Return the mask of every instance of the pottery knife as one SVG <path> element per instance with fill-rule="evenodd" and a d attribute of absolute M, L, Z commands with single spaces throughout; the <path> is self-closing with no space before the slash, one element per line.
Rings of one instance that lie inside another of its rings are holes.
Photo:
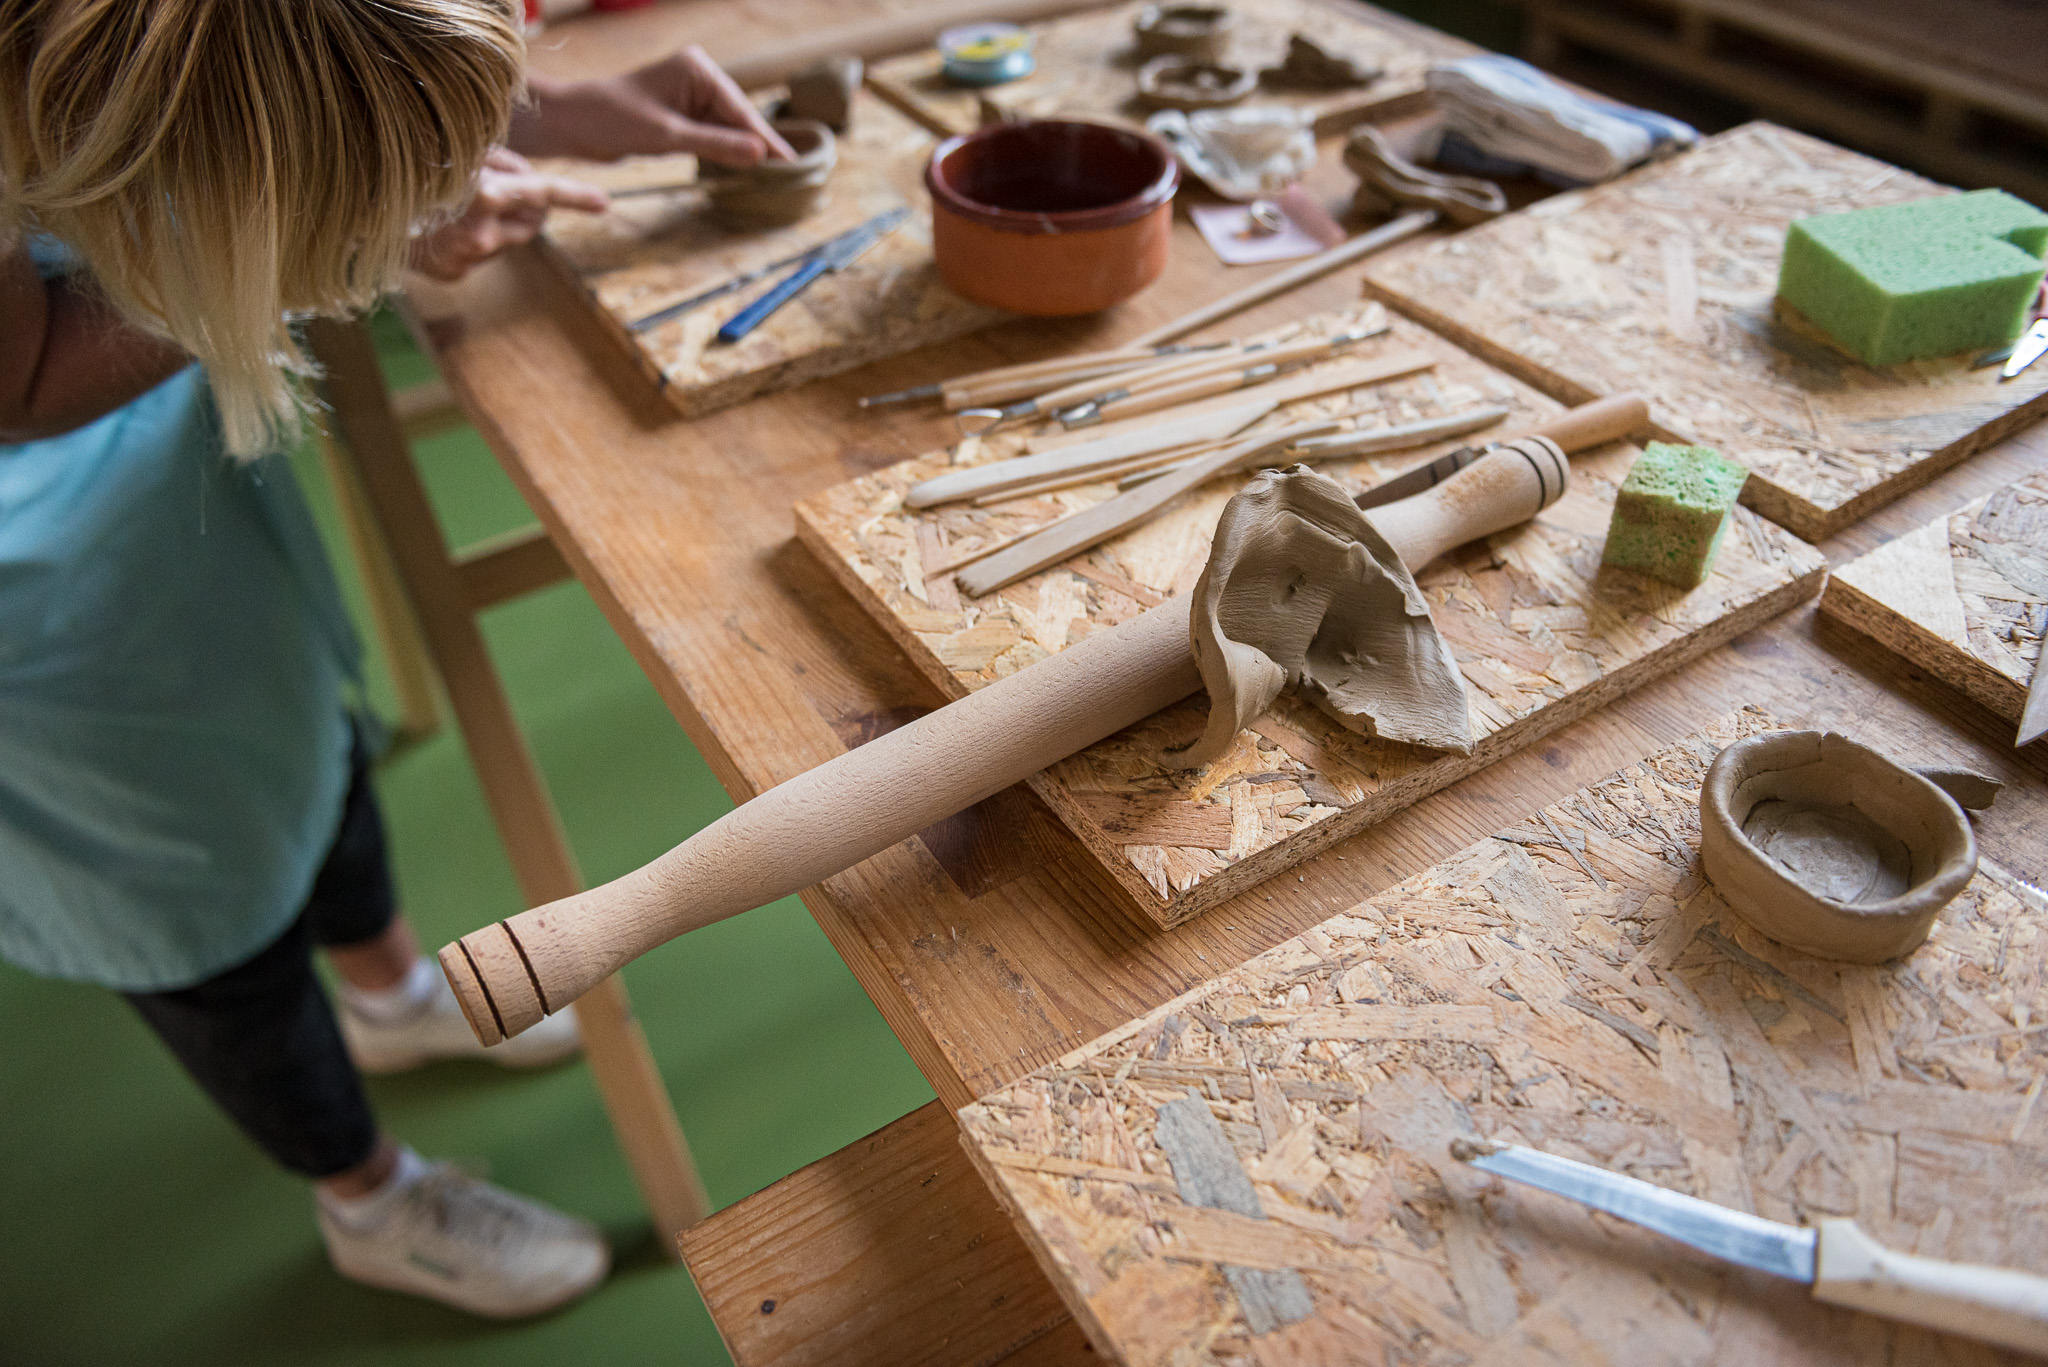
<path fill-rule="evenodd" d="M 2048 352 L 2048 317 L 2034 320 L 2030 328 L 2013 345 L 2000 373 L 2001 382 L 2016 377 Z"/>
<path fill-rule="evenodd" d="M 909 207 L 898 207 L 879 215 L 827 242 L 805 258 L 800 266 L 724 324 L 715 335 L 720 343 L 738 342 L 774 312 L 825 273 L 843 270 L 909 217 Z"/>
<path fill-rule="evenodd" d="M 1662 1188 L 1651 1183 L 1522 1146 L 1458 1138 L 1449 1145 L 1452 1156 L 1479 1169 L 1571 1199 L 1658 1232 L 1724 1260 L 1810 1285 L 1815 1300 L 2033 1353 L 2048 1353 L 2048 1278 L 2008 1269 L 1954 1263 L 1895 1252 L 1875 1242 L 1848 1218 L 1823 1218 L 1817 1229 L 1784 1224 Z"/>
<path fill-rule="evenodd" d="M 2048 648 L 2044 648 L 2035 665 L 2034 673 L 2024 705 L 2014 747 L 2025 746 L 2048 732 L 2048 683 Z"/>

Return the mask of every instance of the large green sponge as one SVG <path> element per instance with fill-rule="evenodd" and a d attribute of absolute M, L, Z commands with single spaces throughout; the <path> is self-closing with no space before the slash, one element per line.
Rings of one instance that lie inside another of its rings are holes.
<path fill-rule="evenodd" d="M 2027 323 L 2029 306 L 2043 279 L 2043 254 L 2048 248 L 2048 214 L 2000 190 L 1981 190 L 1862 210 L 1804 218 L 1789 225 L 1777 296 L 1866 364 L 1885 365 L 2007 343 L 2017 337 Z"/>
<path fill-rule="evenodd" d="M 1635 570 L 1688 590 L 1702 583 L 1710 571 L 1731 519 L 1731 511 L 1747 476 L 1747 469 L 1710 448 L 1651 442 L 1632 467 L 1617 496 L 1602 558 L 1604 564 Z"/>

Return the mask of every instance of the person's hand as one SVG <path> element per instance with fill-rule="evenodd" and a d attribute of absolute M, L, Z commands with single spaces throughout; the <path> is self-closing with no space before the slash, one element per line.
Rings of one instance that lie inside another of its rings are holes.
<path fill-rule="evenodd" d="M 571 179 L 536 172 L 523 155 L 496 146 L 488 152 L 471 201 L 457 217 L 421 233 L 412 244 L 411 267 L 437 280 L 452 282 L 461 279 L 471 268 L 506 248 L 529 241 L 538 234 L 550 210 L 556 206 L 600 213 L 610 202 L 602 189 Z"/>
<path fill-rule="evenodd" d="M 791 158 L 794 152 L 703 48 L 693 45 L 620 77 L 563 83 L 535 75 L 528 78 L 532 104 L 515 114 L 511 142 L 531 155 L 610 160 L 629 155 L 689 153 L 726 165 L 751 166 L 766 157 Z"/>

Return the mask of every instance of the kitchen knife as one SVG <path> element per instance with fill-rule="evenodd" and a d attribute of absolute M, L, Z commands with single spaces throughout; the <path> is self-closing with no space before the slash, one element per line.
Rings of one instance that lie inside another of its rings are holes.
<path fill-rule="evenodd" d="M 1894 1252 L 1875 1242 L 1850 1219 L 1824 1218 L 1816 1229 L 1787 1225 L 1662 1188 L 1651 1183 L 1522 1146 L 1459 1138 L 1450 1144 L 1450 1155 L 1479 1169 L 1571 1199 L 1658 1232 L 1727 1261 L 1810 1285 L 1816 1300 L 2034 1353 L 2048 1353 L 2048 1278 L 2007 1269 L 1956 1263 Z"/>

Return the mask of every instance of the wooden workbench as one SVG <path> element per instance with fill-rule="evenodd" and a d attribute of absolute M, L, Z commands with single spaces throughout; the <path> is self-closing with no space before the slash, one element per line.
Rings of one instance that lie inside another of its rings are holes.
<path fill-rule="evenodd" d="M 459 287 L 417 290 L 411 306 L 446 378 L 538 516 L 734 799 L 742 800 L 917 716 L 940 701 L 899 649 L 792 537 L 792 502 L 942 443 L 948 427 L 927 409 L 861 414 L 853 399 L 973 368 L 1127 338 L 1225 290 L 1226 273 L 1182 220 L 1167 276 L 1133 302 L 1097 320 L 1014 323 L 689 423 L 651 392 L 544 262 L 519 254 L 481 269 Z M 806 904 L 949 1109 L 962 1105 L 1736 707 L 1755 702 L 1793 724 L 1832 724 L 1879 743 L 1942 751 L 2011 785 L 1979 827 L 1985 849 L 2023 879 L 2048 880 L 2048 755 L 2008 750 L 2009 728 L 1958 692 L 1906 668 L 1867 640 L 1801 609 L 1351 839 L 1284 879 L 1166 934 L 1123 915 L 1096 864 L 1025 789 L 1012 789 L 805 893 Z M 685 1242 L 701 1287 L 740 1362 L 1080 1361 L 1081 1341 L 952 1142 L 946 1115 L 929 1107 L 708 1221 Z M 757 16 L 747 6 L 698 1 L 640 13 L 625 45 L 572 22 L 535 45 L 536 64 L 555 72 L 593 71 L 659 49 L 658 30 L 731 53 L 825 15 L 834 23 L 903 6 L 802 3 Z M 2048 462 L 2048 431 L 2038 429 L 1988 449 L 1823 546 L 1835 564 Z M 1358 298 L 1357 271 L 1346 271 L 1245 315 L 1231 327 L 1251 330 Z M 1326 162 L 1314 187 L 1336 201 L 1350 184 Z M 848 1336 L 857 1321 L 889 1330 Z"/>

